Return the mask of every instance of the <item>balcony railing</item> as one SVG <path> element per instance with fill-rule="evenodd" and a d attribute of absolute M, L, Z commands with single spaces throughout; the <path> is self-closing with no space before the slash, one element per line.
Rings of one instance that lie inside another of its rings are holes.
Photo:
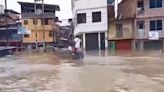
<path fill-rule="evenodd" d="M 144 8 L 137 8 L 137 15 L 140 15 L 138 16 L 143 15 L 145 14 L 145 12 Z"/>
<path fill-rule="evenodd" d="M 145 30 L 146 29 L 138 29 L 136 32 L 136 38 L 145 38 L 146 37 Z"/>

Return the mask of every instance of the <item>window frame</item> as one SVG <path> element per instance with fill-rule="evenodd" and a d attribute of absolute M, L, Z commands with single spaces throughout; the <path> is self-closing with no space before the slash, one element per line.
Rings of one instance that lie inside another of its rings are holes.
<path fill-rule="evenodd" d="M 33 24 L 36 25 L 38 24 L 38 20 L 37 19 L 33 19 Z"/>
<path fill-rule="evenodd" d="M 115 28 L 116 26 L 116 37 L 118 38 L 122 38 L 123 36 L 123 24 L 116 24 Z"/>
<path fill-rule="evenodd" d="M 78 13 L 77 16 L 77 24 L 82 24 L 87 23 L 87 14 L 85 13 Z M 84 20 L 81 18 L 80 20 L 80 16 L 81 17 L 85 18 L 84 19 Z"/>
<path fill-rule="evenodd" d="M 25 39 L 26 38 L 29 38 L 31 36 L 28 34 L 24 34 Z"/>
<path fill-rule="evenodd" d="M 145 21 L 137 21 L 137 29 L 145 29 Z M 142 28 L 141 26 L 142 23 Z"/>
<path fill-rule="evenodd" d="M 149 8 L 151 9 L 158 8 L 162 8 L 163 6 L 163 1 L 161 0 L 149 0 Z M 158 2 L 161 1 L 161 3 Z"/>
<path fill-rule="evenodd" d="M 92 12 L 92 21 L 93 23 L 102 22 L 102 15 L 101 11 L 96 11 L 98 12 Z M 98 16 L 97 18 L 98 14 L 100 14 L 99 17 Z M 95 20 L 96 18 L 97 20 Z M 98 19 L 98 18 L 99 18 L 100 19 Z"/>
<path fill-rule="evenodd" d="M 159 31 L 163 30 L 163 20 L 161 19 L 157 19 L 159 20 L 150 20 L 150 31 Z"/>
<path fill-rule="evenodd" d="M 24 20 L 24 25 L 28 25 L 28 20 Z"/>
<path fill-rule="evenodd" d="M 144 1 L 138 1 L 137 3 L 137 7 L 140 8 L 144 8 Z"/>
<path fill-rule="evenodd" d="M 44 25 L 49 25 L 49 19 L 48 18 L 44 18 Z"/>
<path fill-rule="evenodd" d="M 54 31 L 49 31 L 49 37 L 53 37 L 54 33 Z"/>

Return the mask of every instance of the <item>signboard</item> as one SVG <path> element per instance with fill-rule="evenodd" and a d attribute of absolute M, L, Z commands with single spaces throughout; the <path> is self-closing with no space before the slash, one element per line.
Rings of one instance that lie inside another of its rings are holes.
<path fill-rule="evenodd" d="M 149 32 L 149 40 L 159 40 L 159 32 L 154 31 L 150 31 L 152 32 Z"/>
<path fill-rule="evenodd" d="M 3 5 L 0 5 L 0 14 L 4 14 L 4 10 L 5 10 Z"/>
<path fill-rule="evenodd" d="M 18 34 L 31 34 L 31 30 L 28 29 L 24 27 L 18 27 Z"/>

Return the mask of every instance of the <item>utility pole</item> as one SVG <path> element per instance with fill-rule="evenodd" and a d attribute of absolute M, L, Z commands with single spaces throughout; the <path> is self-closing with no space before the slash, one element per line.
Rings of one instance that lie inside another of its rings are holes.
<path fill-rule="evenodd" d="M 43 27 L 43 43 L 44 53 L 46 51 L 46 47 L 45 36 L 45 27 L 44 29 L 45 24 L 44 11 L 44 0 L 42 0 L 42 15 Z"/>
<path fill-rule="evenodd" d="M 38 0 L 34 0 L 34 7 L 35 17 L 34 21 L 35 19 L 35 23 L 37 23 L 37 19 L 36 12 L 37 8 L 36 10 L 37 6 L 36 8 L 36 1 Z M 35 39 L 36 37 L 35 41 L 36 39 L 35 46 L 36 50 L 38 51 L 38 36 L 36 31 L 35 33 Z M 36 27 L 36 26 L 35 25 L 35 27 Z"/>
<path fill-rule="evenodd" d="M 114 1 L 115 13 L 115 18 L 119 17 L 118 16 L 118 0 L 116 0 Z"/>
<path fill-rule="evenodd" d="M 8 22 L 7 17 L 8 19 L 7 10 L 7 0 L 5 0 L 5 16 L 6 20 L 5 18 L 6 26 L 6 46 L 9 46 L 9 37 L 8 26 Z"/>

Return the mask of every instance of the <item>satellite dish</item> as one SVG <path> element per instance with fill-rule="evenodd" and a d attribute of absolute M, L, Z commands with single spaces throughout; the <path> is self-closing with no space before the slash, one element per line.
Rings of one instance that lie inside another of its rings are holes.
<path fill-rule="evenodd" d="M 37 9 L 36 11 L 36 15 L 41 15 L 42 14 L 42 10 L 41 9 Z"/>
<path fill-rule="evenodd" d="M 4 14 L 4 12 L 5 10 L 3 5 L 0 5 L 0 14 Z"/>

